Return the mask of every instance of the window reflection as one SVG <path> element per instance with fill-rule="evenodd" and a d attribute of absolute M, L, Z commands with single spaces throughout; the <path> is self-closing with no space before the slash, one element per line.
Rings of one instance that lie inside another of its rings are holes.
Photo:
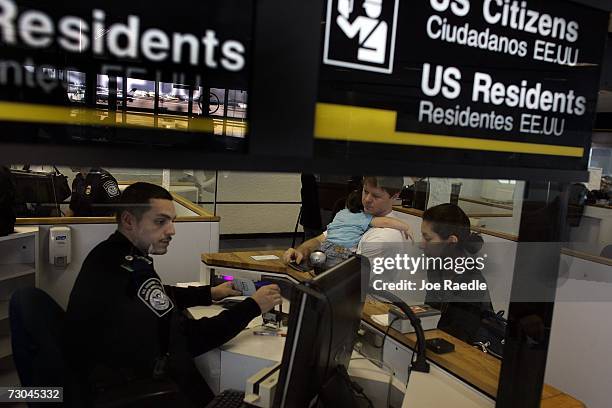
<path fill-rule="evenodd" d="M 67 75 L 68 79 L 68 84 L 67 91 L 68 97 L 71 102 L 78 103 L 85 103 L 85 93 L 86 89 L 85 80 L 85 73 L 76 71 L 68 71 Z"/>
<path fill-rule="evenodd" d="M 247 90 L 221 88 L 164 82 L 143 79 L 95 74 L 95 83 L 87 83 L 87 72 L 44 68 L 45 75 L 60 81 L 64 85 L 63 94 L 72 107 L 71 118 L 79 124 L 90 123 L 92 119 L 107 122 L 109 120 L 119 126 L 149 127 L 209 133 L 220 136 L 229 136 L 239 138 L 246 138 L 247 128 L 248 94 Z M 95 111 L 77 110 L 79 106 L 84 107 L 88 104 L 93 104 Z M 116 106 L 109 106 L 109 99 L 116 98 Z M 35 70 L 35 67 L 26 66 L 24 69 Z M 90 86 L 93 97 L 88 96 Z"/>

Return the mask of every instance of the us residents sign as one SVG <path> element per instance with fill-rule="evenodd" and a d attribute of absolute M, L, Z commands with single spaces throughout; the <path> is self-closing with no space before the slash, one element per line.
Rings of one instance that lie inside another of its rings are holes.
<path fill-rule="evenodd" d="M 21 136 L 45 133 L 41 139 L 64 143 L 91 141 L 132 143 L 138 141 L 149 142 L 156 139 L 148 134 L 134 138 L 129 135 L 122 139 L 110 128 L 178 130 L 184 133 L 208 133 L 225 137 L 228 127 L 243 139 L 246 134 L 246 96 L 234 103 L 234 109 L 239 111 L 230 122 L 212 116 L 210 104 L 216 103 L 217 110 L 224 113 L 223 89 L 248 91 L 253 23 L 253 1 L 229 0 L 221 2 L 190 2 L 183 4 L 165 5 L 139 0 L 127 2 L 115 0 L 76 2 L 38 2 L 15 0 L 0 0 L 0 121 L 5 122 L 3 132 L 19 142 Z M 59 129 L 63 125 L 74 126 L 91 125 L 96 127 L 96 131 L 86 128 Z M 158 135 L 162 144 L 171 145 L 175 140 Z M 187 136 L 183 140 L 187 143 L 201 143 Z M 211 93 L 210 88 L 223 88 L 216 94 Z M 31 126 L 46 125 L 42 132 Z M 122 116 L 115 116 L 114 111 L 124 111 Z M 31 124 L 27 131 L 23 124 Z"/>
<path fill-rule="evenodd" d="M 594 116 L 608 21 L 608 13 L 565 0 L 426 0 L 411 2 L 392 0 L 328 0 L 326 9 L 324 43 L 315 132 L 316 138 L 326 146 L 342 150 L 340 142 L 351 142 L 350 153 L 355 156 L 375 148 L 384 155 L 417 159 L 424 155 L 452 164 L 463 161 L 509 166 L 538 166 L 560 169 L 585 170 Z M 393 149 L 380 148 L 392 144 Z"/>
<path fill-rule="evenodd" d="M 56 4 L 15 0 L 0 0 L 0 47 L 8 74 L 14 62 L 22 65 L 51 67 L 55 64 L 70 65 L 74 69 L 94 68 L 100 74 L 136 77 L 159 78 L 167 80 L 187 77 L 198 78 L 202 83 L 206 72 L 207 78 L 225 75 L 225 80 L 241 82 L 248 67 L 248 55 L 250 44 L 252 17 L 251 3 L 228 0 L 224 5 L 190 4 L 192 13 L 184 13 L 180 7 L 166 7 L 158 9 L 155 5 L 144 1 L 124 2 L 115 0 L 63 3 Z M 20 86 L 18 75 L 8 75 L 15 83 Z M 242 17 L 234 15 L 240 5 L 243 9 Z"/>

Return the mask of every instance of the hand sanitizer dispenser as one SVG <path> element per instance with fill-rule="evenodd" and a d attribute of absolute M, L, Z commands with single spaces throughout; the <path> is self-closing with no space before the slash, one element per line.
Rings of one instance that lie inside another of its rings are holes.
<path fill-rule="evenodd" d="M 50 228 L 49 243 L 49 263 L 58 268 L 65 268 L 71 261 L 71 231 L 69 227 L 65 226 L 56 226 Z"/>

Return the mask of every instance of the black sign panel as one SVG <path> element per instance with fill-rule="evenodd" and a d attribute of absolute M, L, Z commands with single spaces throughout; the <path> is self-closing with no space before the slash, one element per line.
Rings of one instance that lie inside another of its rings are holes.
<path fill-rule="evenodd" d="M 394 0 L 365 0 L 362 5 L 352 0 L 328 0 L 325 12 L 325 31 L 315 134 L 318 140 L 317 155 L 323 157 L 343 156 L 354 158 L 374 155 L 378 158 L 431 163 L 514 168 L 518 167 L 565 170 L 586 170 L 608 18 L 608 13 L 567 1 L 469 0 L 429 0 L 417 2 L 402 2 Z"/>
<path fill-rule="evenodd" d="M 5 142 L 34 142 L 59 144 L 114 145 L 200 148 L 209 151 L 246 151 L 248 131 L 247 125 L 254 28 L 254 2 L 239 0 L 216 2 L 185 2 L 174 5 L 143 1 L 38 2 L 14 0 L 0 0 L 0 114 Z"/>
<path fill-rule="evenodd" d="M 229 87 L 246 89 L 249 66 L 253 18 L 252 1 L 229 0 L 220 3 L 200 2 L 174 6 L 162 5 L 146 1 L 120 1 L 116 0 L 60 3 L 7 0 L 0 0 L 0 18 L 1 24 L 0 39 L 3 58 L 31 66 L 54 66 L 75 70 L 96 71 L 100 74 L 164 80 L 168 81 L 185 77 L 193 79 L 200 75 L 200 83 L 222 84 Z"/>

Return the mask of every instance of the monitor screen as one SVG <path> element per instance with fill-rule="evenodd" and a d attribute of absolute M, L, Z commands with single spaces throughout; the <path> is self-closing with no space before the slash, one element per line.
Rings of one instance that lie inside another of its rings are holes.
<path fill-rule="evenodd" d="M 291 312 L 287 339 L 285 345 L 279 380 L 275 397 L 275 407 L 307 407 L 314 398 L 321 392 L 325 385 L 333 376 L 338 366 L 348 367 L 361 317 L 363 305 L 362 282 L 362 258 L 354 257 L 326 271 L 303 285 L 296 286 L 295 294 L 291 300 Z"/>

